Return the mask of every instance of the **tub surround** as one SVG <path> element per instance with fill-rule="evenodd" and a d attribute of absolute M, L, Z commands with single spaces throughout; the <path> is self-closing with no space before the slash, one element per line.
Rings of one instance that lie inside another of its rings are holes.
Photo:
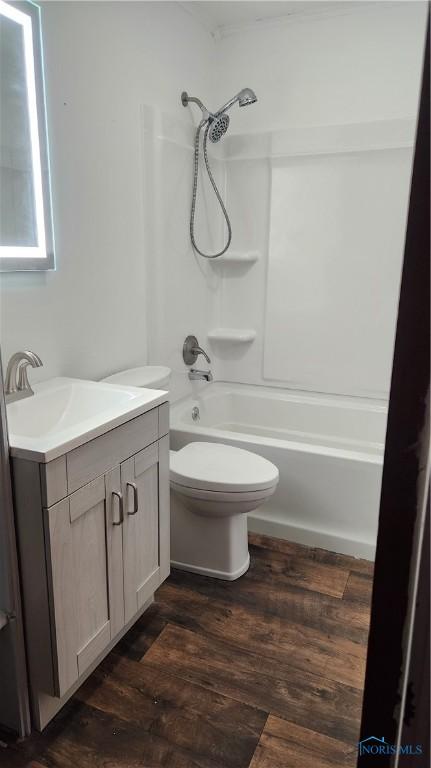
<path fill-rule="evenodd" d="M 189 181 L 188 167 L 193 146 L 193 130 L 184 131 L 177 120 L 146 105 L 142 110 L 143 166 L 146 201 L 144 217 L 152 245 L 147 265 L 153 290 L 148 294 L 148 314 L 151 319 L 148 340 L 148 360 L 168 365 L 173 369 L 172 392 L 180 397 L 190 392 L 180 354 L 182 337 L 193 328 L 204 345 L 207 337 L 216 378 L 220 380 L 345 397 L 376 398 L 386 402 L 388 395 L 415 125 L 413 117 L 368 120 L 327 125 L 293 126 L 260 134 L 227 135 L 212 151 L 218 182 L 223 175 L 234 225 L 233 251 L 209 263 L 190 255 L 184 260 Z M 221 222 L 210 197 L 208 204 L 211 224 L 218 233 Z M 220 240 L 210 232 L 207 240 L 217 248 Z M 195 299 L 189 304 L 182 299 L 188 291 Z M 334 224 L 342 216 L 342 229 Z M 164 222 L 170 221 L 169 233 Z M 173 255 L 172 242 L 177 244 Z"/>

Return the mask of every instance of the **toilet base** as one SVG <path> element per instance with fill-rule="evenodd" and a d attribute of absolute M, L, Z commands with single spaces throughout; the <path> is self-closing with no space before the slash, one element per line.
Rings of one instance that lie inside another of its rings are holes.
<path fill-rule="evenodd" d="M 179 562 L 171 560 L 171 566 L 172 568 L 181 570 L 223 580 L 232 581 L 237 579 L 248 571 L 250 564 L 250 557 L 248 553 L 246 560 L 242 566 L 236 572 L 223 572 Z"/>
<path fill-rule="evenodd" d="M 211 577 L 231 581 L 240 577 L 248 570 L 250 562 L 248 547 L 247 517 L 244 513 L 228 516 L 205 516 L 189 510 L 184 504 L 181 496 L 171 490 L 171 567 Z"/>

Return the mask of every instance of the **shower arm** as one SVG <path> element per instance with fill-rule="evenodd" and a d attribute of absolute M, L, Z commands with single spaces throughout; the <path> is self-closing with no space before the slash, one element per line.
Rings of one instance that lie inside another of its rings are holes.
<path fill-rule="evenodd" d="M 216 115 L 210 112 L 205 106 L 199 98 L 195 97 L 190 97 L 186 92 L 182 92 L 181 99 L 183 106 L 188 106 L 188 104 L 192 102 L 198 105 L 202 112 L 202 119 L 200 125 L 203 126 L 209 119 L 213 119 Z"/>
<path fill-rule="evenodd" d="M 248 88 L 244 88 L 221 107 L 214 113 L 210 112 L 201 101 L 201 100 L 196 97 L 190 97 L 186 91 L 182 92 L 181 96 L 181 100 L 184 107 L 188 106 L 190 102 L 196 103 L 202 111 L 202 117 L 201 126 L 227 112 L 238 101 L 240 106 L 244 106 L 257 100 L 254 92 Z"/>

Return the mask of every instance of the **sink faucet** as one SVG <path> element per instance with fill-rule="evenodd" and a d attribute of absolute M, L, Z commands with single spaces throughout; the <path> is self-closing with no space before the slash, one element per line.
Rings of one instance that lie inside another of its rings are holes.
<path fill-rule="evenodd" d="M 27 369 L 30 364 L 34 368 L 43 366 L 43 364 L 39 356 L 31 351 L 16 352 L 10 359 L 7 368 L 5 386 L 5 398 L 7 403 L 34 395 L 34 393 L 29 382 L 27 373 Z"/>
<path fill-rule="evenodd" d="M 210 382 L 214 379 L 210 370 L 206 371 L 201 370 L 192 368 L 189 372 L 188 376 L 190 380 L 202 380 Z"/>

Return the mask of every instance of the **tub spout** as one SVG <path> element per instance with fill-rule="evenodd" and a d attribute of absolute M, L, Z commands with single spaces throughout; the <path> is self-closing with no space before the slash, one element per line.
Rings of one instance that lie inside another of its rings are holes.
<path fill-rule="evenodd" d="M 203 380 L 209 382 L 213 381 L 213 377 L 210 370 L 207 371 L 191 368 L 188 375 L 190 380 Z"/>

